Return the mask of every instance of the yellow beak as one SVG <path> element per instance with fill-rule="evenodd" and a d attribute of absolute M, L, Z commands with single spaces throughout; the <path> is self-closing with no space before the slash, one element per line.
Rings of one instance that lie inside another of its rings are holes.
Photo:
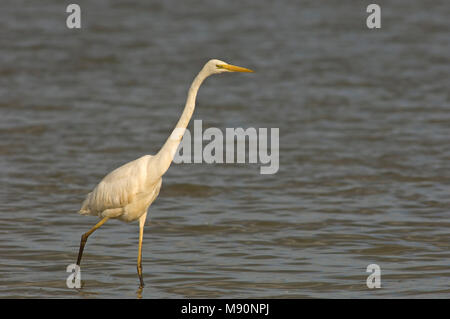
<path fill-rule="evenodd" d="M 224 64 L 222 65 L 218 65 L 218 67 L 226 69 L 233 72 L 254 72 L 253 70 L 246 68 L 232 65 L 228 64 Z"/>

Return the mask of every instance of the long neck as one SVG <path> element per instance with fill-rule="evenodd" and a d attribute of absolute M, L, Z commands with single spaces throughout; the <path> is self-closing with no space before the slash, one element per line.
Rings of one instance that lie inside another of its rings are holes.
<path fill-rule="evenodd" d="M 163 146 L 153 159 L 152 163 L 156 169 L 158 177 L 161 177 L 167 170 L 170 166 L 175 154 L 194 111 L 197 93 L 202 83 L 209 75 L 202 69 L 193 81 L 189 90 L 184 110 L 176 126 Z"/>

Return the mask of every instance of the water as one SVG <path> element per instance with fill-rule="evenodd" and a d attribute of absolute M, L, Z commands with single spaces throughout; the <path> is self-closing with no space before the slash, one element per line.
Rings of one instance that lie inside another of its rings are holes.
<path fill-rule="evenodd" d="M 281 297 L 450 298 L 449 278 L 450 102 L 449 90 L 450 8 L 448 1 L 378 1 L 382 8 L 382 29 L 369 31 L 365 25 L 367 3 L 350 1 L 194 1 L 188 2 L 172 1 L 78 1 L 82 9 L 82 30 L 70 30 L 65 27 L 65 4 L 55 1 L 38 2 L 3 0 L 0 5 L 0 147 L 1 191 L 0 212 L 0 297 L 51 298 Z M 109 221 L 88 240 L 82 267 L 83 290 L 66 288 L 66 266 L 75 262 L 81 235 L 96 223 L 96 218 L 76 215 L 83 198 L 106 173 L 126 162 L 158 150 L 181 114 L 187 89 L 193 77 L 210 57 L 255 69 L 255 74 L 228 74 L 209 78 L 201 89 L 193 119 L 202 119 L 204 127 L 280 128 L 280 171 L 274 175 L 259 175 L 259 164 L 197 164 L 173 165 L 164 178 L 161 194 L 152 206 L 144 233 L 143 265 L 146 288 L 139 294 L 136 267 L 138 225 Z M 366 288 L 366 267 L 374 262 L 382 268 L 381 289 Z"/>

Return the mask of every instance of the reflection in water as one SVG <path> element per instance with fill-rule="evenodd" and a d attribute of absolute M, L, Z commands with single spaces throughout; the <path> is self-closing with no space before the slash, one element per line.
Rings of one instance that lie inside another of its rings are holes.
<path fill-rule="evenodd" d="M 138 299 L 142 299 L 142 292 L 143 288 L 141 287 L 140 286 L 136 292 L 137 298 Z"/>

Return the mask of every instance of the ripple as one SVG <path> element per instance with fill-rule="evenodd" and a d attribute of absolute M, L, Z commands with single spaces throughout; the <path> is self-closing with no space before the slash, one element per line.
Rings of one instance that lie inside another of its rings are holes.
<path fill-rule="evenodd" d="M 2 62 L 0 69 L 0 177 L 2 184 L 0 191 L 0 298 L 448 298 L 449 297 L 449 213 L 450 157 L 448 97 L 448 11 L 445 2 L 431 6 L 422 0 L 392 2 L 389 17 L 402 22 L 370 35 L 356 23 L 359 14 L 352 3 L 332 3 L 281 1 L 274 7 L 260 2 L 244 0 L 234 3 L 219 1 L 193 6 L 187 2 L 168 0 L 159 4 L 122 2 L 105 6 L 105 1 L 84 3 L 89 27 L 71 37 L 55 16 L 61 3 L 55 0 L 29 4 L 26 9 L 11 0 L 5 0 L 4 10 L 0 11 Z M 88 239 L 82 267 L 82 289 L 76 290 L 66 288 L 66 267 L 76 260 L 81 234 L 91 228 L 98 219 L 76 214 L 86 194 L 109 171 L 144 154 L 155 154 L 179 118 L 189 83 L 204 61 L 219 54 L 234 63 L 256 69 L 255 75 L 226 75 L 209 78 L 199 93 L 194 118 L 203 120 L 203 127 L 279 128 L 280 168 L 276 175 L 260 175 L 259 164 L 208 164 L 172 165 L 164 177 L 161 193 L 150 209 L 144 233 L 143 264 L 146 289 L 137 291 L 136 262 L 139 225 L 110 220 Z M 382 290 L 366 289 L 366 267 L 375 262 L 382 269 Z M 28 23 L 18 25 L 18 17 Z"/>

